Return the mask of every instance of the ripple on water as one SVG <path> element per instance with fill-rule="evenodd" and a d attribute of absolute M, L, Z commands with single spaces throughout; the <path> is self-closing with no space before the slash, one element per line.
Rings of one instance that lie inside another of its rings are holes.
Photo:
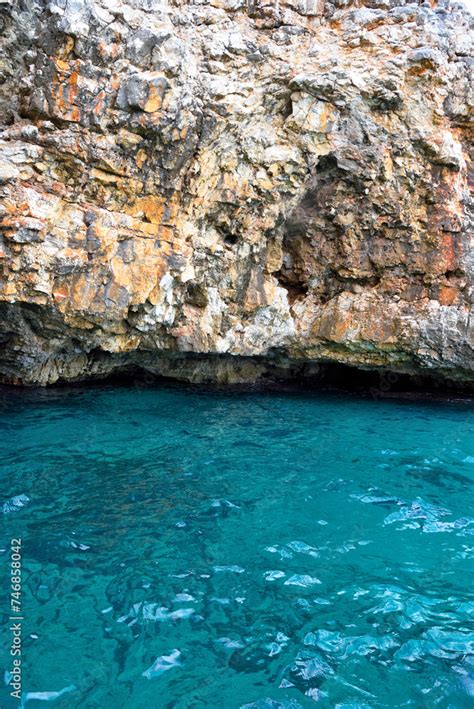
<path fill-rule="evenodd" d="M 2 532 L 0 554 L 6 562 L 11 537 L 23 537 L 24 666 L 24 704 L 52 701 L 54 706 L 183 709 L 209 707 L 236 709 L 305 709 L 315 705 L 348 709 L 390 709 L 401 706 L 471 709 L 473 700 L 474 640 L 471 630 L 474 617 L 472 483 L 474 472 L 474 413 L 465 405 L 397 403 L 324 396 L 233 395 L 165 389 L 98 388 L 88 391 L 56 392 L 52 398 L 26 395 L 22 407 L 1 400 L 0 423 L 8 426 L 9 436 L 0 440 L 0 451 L 6 474 L 0 477 Z M 11 666 L 4 662 L 7 681 Z"/>

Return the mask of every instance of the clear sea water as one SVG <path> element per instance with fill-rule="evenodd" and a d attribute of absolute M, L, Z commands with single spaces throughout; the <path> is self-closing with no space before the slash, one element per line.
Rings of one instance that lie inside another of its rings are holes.
<path fill-rule="evenodd" d="M 403 707 L 461 709 L 474 707 L 474 561 L 473 477 L 474 467 L 474 413 L 471 402 L 414 402 L 317 393 L 226 393 L 172 388 L 105 387 L 28 392 L 4 391 L 0 402 L 2 633 L 1 675 L 10 668 L 8 619 L 9 539 L 23 538 L 23 707 L 127 709 L 172 708 L 266 709 Z M 3 709 L 20 706 L 3 683 L 0 702 Z"/>

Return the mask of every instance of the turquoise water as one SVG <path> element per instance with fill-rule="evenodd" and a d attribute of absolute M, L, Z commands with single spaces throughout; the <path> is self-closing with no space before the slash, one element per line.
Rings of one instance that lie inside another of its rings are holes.
<path fill-rule="evenodd" d="M 323 394 L 228 394 L 175 388 L 103 387 L 42 392 L 4 392 L 0 407 L 2 597 L 3 621 L 1 674 L 9 671 L 8 593 L 10 538 L 22 537 L 23 558 L 23 706 L 33 709 L 49 701 L 52 707 L 126 709 L 213 707 L 257 709 L 415 707 L 472 708 L 474 704 L 473 564 L 474 532 L 472 485 L 474 466 L 474 414 L 471 403 L 418 403 Z M 19 706 L 3 684 L 0 701 L 3 708 Z"/>

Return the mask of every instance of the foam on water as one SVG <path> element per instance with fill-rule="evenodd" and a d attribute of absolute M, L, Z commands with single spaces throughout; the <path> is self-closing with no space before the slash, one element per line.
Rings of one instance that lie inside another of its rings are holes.
<path fill-rule="evenodd" d="M 165 708 L 294 709 L 317 706 L 344 709 L 415 707 L 472 708 L 474 693 L 473 498 L 474 414 L 470 404 L 396 402 L 323 395 L 231 394 L 171 389 L 104 388 L 10 393 L 1 400 L 0 553 L 3 559 L 2 608 L 8 609 L 8 548 L 11 537 L 23 538 L 23 704 L 32 709 L 48 701 L 55 707 L 125 709 Z M 9 681 L 8 624 L 3 624 L 1 671 Z M 3 686 L 0 704 L 6 708 L 17 706 Z"/>

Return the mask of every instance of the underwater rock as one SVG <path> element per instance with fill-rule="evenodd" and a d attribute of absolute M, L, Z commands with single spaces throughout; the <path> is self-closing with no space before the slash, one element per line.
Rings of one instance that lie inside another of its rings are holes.
<path fill-rule="evenodd" d="M 30 500 L 28 496 L 24 494 L 19 494 L 21 495 L 16 495 L 2 503 L 2 510 L 3 514 L 8 514 L 14 512 L 27 505 Z"/>
<path fill-rule="evenodd" d="M 174 648 L 169 655 L 165 655 L 158 657 L 152 665 L 141 674 L 148 679 L 152 679 L 175 667 L 181 666 L 181 662 L 179 659 L 182 653 L 178 650 Z"/>

